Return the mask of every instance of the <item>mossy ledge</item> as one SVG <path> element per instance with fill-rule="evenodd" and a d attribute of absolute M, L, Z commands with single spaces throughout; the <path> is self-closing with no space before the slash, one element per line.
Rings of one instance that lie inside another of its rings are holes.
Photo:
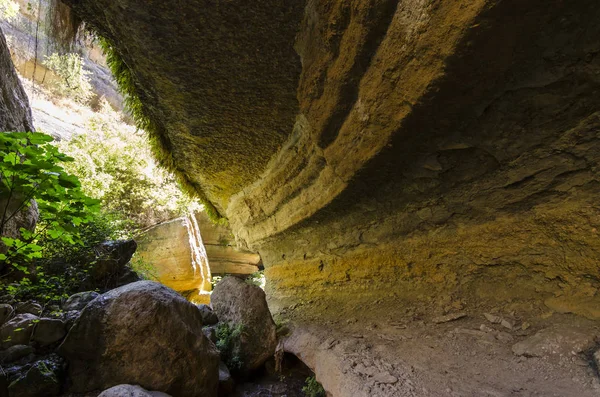
<path fill-rule="evenodd" d="M 185 173 L 176 167 L 169 148 L 169 144 L 166 134 L 162 133 L 162 128 L 149 117 L 144 105 L 138 94 L 133 74 L 116 49 L 111 41 L 97 33 L 92 31 L 96 35 L 106 57 L 106 61 L 116 81 L 120 91 L 124 95 L 125 106 L 134 120 L 136 127 L 147 132 L 149 141 L 154 155 L 160 165 L 175 175 L 183 190 L 191 196 L 198 199 L 204 206 L 210 220 L 218 224 L 226 224 L 227 220 L 208 199 L 200 186 L 189 180 Z"/>

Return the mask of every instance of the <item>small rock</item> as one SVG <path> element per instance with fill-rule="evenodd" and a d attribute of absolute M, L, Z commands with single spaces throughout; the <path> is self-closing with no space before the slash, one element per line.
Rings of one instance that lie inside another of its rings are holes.
<path fill-rule="evenodd" d="M 216 328 L 213 326 L 209 326 L 211 327 L 203 327 L 202 331 L 207 338 L 208 339 L 212 342 L 216 344 L 217 340 Z"/>
<path fill-rule="evenodd" d="M 495 324 L 500 324 L 502 320 L 503 319 L 499 316 L 493 314 L 487 313 L 483 313 L 484 316 L 490 323 Z"/>
<path fill-rule="evenodd" d="M 596 368 L 600 368 L 600 350 L 599 350 L 594 353 L 593 358 L 596 365 Z"/>
<path fill-rule="evenodd" d="M 495 338 L 502 342 L 506 342 L 506 343 L 514 341 L 514 339 L 512 335 L 506 332 L 502 331 L 498 331 L 495 336 L 497 337 Z"/>
<path fill-rule="evenodd" d="M 59 319 L 42 318 L 36 325 L 33 332 L 32 336 L 32 340 L 38 343 L 42 346 L 46 346 L 59 341 L 63 339 L 66 334 L 66 330 L 65 323 Z"/>
<path fill-rule="evenodd" d="M 29 343 L 33 330 L 34 325 L 40 319 L 36 316 L 28 313 L 26 314 L 19 314 L 3 325 L 0 329 L 0 339 L 2 348 L 5 349 L 15 345 L 23 345 Z"/>
<path fill-rule="evenodd" d="M 434 324 L 439 324 L 453 321 L 466 317 L 466 313 L 462 312 L 458 312 L 460 313 L 455 313 L 449 314 L 442 316 L 437 317 L 432 320 Z"/>
<path fill-rule="evenodd" d="M 542 357 L 554 355 L 564 356 L 577 354 L 592 348 L 595 344 L 596 338 L 598 334 L 597 330 L 592 327 L 578 326 L 576 324 L 570 325 L 563 324 L 544 329 L 524 340 L 513 345 L 512 350 L 515 355 L 530 357 Z"/>
<path fill-rule="evenodd" d="M 156 391 L 148 391 L 141 387 L 136 385 L 131 385 L 125 384 L 112 387 L 102 392 L 98 397 L 171 397 L 168 394 Z"/>
<path fill-rule="evenodd" d="M 9 364 L 14 362 L 33 353 L 34 349 L 28 345 L 16 345 L 0 352 L 0 362 L 3 364 Z"/>
<path fill-rule="evenodd" d="M 223 362 L 219 362 L 219 381 L 218 396 L 226 396 L 230 395 L 233 391 L 235 387 L 235 383 L 231 375 L 229 370 Z"/>
<path fill-rule="evenodd" d="M 43 309 L 41 305 L 35 302 L 20 302 L 15 305 L 15 313 L 18 314 L 32 314 L 36 316 L 42 315 L 41 314 Z"/>
<path fill-rule="evenodd" d="M 62 376 L 64 371 L 64 361 L 56 355 L 51 355 L 49 358 L 38 361 L 31 366 L 27 371 L 9 385 L 8 390 L 9 396 L 28 397 L 47 397 L 58 396 L 60 392 L 62 380 Z"/>
<path fill-rule="evenodd" d="M 210 307 L 210 306 L 203 304 L 199 304 L 201 305 L 197 305 L 197 306 L 200 311 L 202 317 L 203 325 L 214 325 L 218 323 L 218 319 L 216 315 Z"/>
<path fill-rule="evenodd" d="M 63 305 L 63 310 L 67 312 L 72 311 L 78 311 L 82 310 L 88 303 L 100 295 L 99 293 L 92 291 L 86 291 L 84 292 L 77 293 L 69 297 Z"/>
<path fill-rule="evenodd" d="M 387 371 L 385 372 L 379 373 L 374 376 L 373 375 L 373 380 L 375 383 L 386 384 L 394 384 L 398 382 L 398 378 L 392 375 L 388 372 Z"/>
<path fill-rule="evenodd" d="M 7 304 L 0 304 L 0 326 L 10 319 L 14 311 L 11 305 Z"/>
<path fill-rule="evenodd" d="M 526 330 L 530 328 L 531 326 L 532 325 L 528 322 L 523 322 L 521 326 L 522 331 L 523 330 Z"/>

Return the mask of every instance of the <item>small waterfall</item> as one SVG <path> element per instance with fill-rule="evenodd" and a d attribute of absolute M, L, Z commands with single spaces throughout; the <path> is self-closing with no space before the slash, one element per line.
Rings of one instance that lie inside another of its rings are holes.
<path fill-rule="evenodd" d="M 189 244 L 191 252 L 191 261 L 195 276 L 198 272 L 202 280 L 199 293 L 202 295 L 211 293 L 211 274 L 207 255 L 205 247 L 203 243 L 199 227 L 194 211 L 190 211 L 190 213 L 186 218 L 186 225 L 188 233 Z"/>

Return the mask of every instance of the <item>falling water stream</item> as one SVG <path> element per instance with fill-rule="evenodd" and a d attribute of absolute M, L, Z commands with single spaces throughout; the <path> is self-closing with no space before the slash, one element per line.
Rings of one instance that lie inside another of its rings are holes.
<path fill-rule="evenodd" d="M 207 255 L 195 214 L 192 210 L 185 220 L 186 227 L 188 232 L 189 244 L 191 252 L 191 261 L 194 272 L 194 276 L 199 273 L 202 280 L 199 290 L 199 295 L 209 295 L 211 290 L 211 274 Z"/>

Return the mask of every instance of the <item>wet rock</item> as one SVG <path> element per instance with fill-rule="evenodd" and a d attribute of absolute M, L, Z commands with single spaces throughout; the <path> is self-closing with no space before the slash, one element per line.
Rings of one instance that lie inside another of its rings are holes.
<path fill-rule="evenodd" d="M 225 277 L 216 286 L 211 297 L 212 307 L 220 322 L 243 326 L 243 331 L 239 341 L 239 350 L 244 370 L 251 370 L 259 368 L 267 359 L 274 355 L 277 344 L 276 327 L 267 305 L 264 291 L 259 287 L 247 283 L 235 277 Z"/>
<path fill-rule="evenodd" d="M 42 346 L 46 346 L 59 341 L 66 335 L 66 330 L 65 323 L 59 319 L 42 318 L 35 326 L 32 336 L 32 340 Z"/>
<path fill-rule="evenodd" d="M 7 304 L 0 304 L 0 325 L 2 325 L 11 318 L 12 315 L 14 311 L 11 305 Z"/>
<path fill-rule="evenodd" d="M 52 355 L 47 358 L 36 362 L 28 368 L 26 372 L 10 383 L 8 390 L 9 397 L 48 397 L 57 396 L 61 393 L 61 388 L 64 372 L 64 361 L 56 355 Z"/>
<path fill-rule="evenodd" d="M 235 383 L 231 375 L 229 370 L 223 362 L 219 362 L 219 381 L 218 396 L 226 396 L 230 395 L 235 387 Z"/>
<path fill-rule="evenodd" d="M 168 394 L 160 392 L 154 391 L 148 391 L 141 387 L 136 385 L 123 384 L 116 386 L 110 388 L 101 393 L 98 397 L 170 397 Z"/>
<path fill-rule="evenodd" d="M 42 312 L 43 309 L 41 305 L 35 302 L 20 302 L 15 305 L 15 313 L 18 314 L 28 314 L 26 313 L 32 314 L 36 316 L 40 316 Z"/>
<path fill-rule="evenodd" d="M 574 325 L 557 325 L 542 330 L 530 337 L 513 345 L 512 350 L 515 355 L 530 357 L 543 357 L 555 355 L 562 356 L 577 354 L 592 348 L 595 344 L 598 333 L 594 328 Z"/>
<path fill-rule="evenodd" d="M 218 319 L 216 315 L 210 306 L 203 304 L 199 304 L 201 305 L 197 305 L 198 309 L 200 310 L 204 326 L 205 325 L 214 325 L 218 323 Z"/>
<path fill-rule="evenodd" d="M 21 359 L 35 352 L 32 346 L 26 345 L 16 345 L 0 352 L 0 362 L 3 364 L 9 364 Z"/>
<path fill-rule="evenodd" d="M 68 312 L 69 311 L 79 311 L 83 309 L 88 303 L 100 295 L 100 294 L 94 291 L 86 291 L 84 292 L 77 293 L 69 297 L 63 305 L 63 310 Z"/>
<path fill-rule="evenodd" d="M 0 339 L 2 348 L 5 349 L 15 345 L 23 345 L 29 343 L 33 330 L 34 325 L 40 319 L 36 316 L 28 313 L 26 314 L 21 314 L 17 315 L 12 319 L 3 325 L 0 329 Z"/>
<path fill-rule="evenodd" d="M 172 290 L 156 282 L 140 281 L 108 292 L 95 299 L 86 306 L 57 351 L 70 361 L 69 374 L 72 384 L 72 392 L 86 392 L 105 389 L 116 384 L 140 384 L 149 389 L 161 391 L 179 397 L 210 396 L 216 393 L 218 385 L 218 352 L 202 333 L 202 318 L 197 308 Z"/>

